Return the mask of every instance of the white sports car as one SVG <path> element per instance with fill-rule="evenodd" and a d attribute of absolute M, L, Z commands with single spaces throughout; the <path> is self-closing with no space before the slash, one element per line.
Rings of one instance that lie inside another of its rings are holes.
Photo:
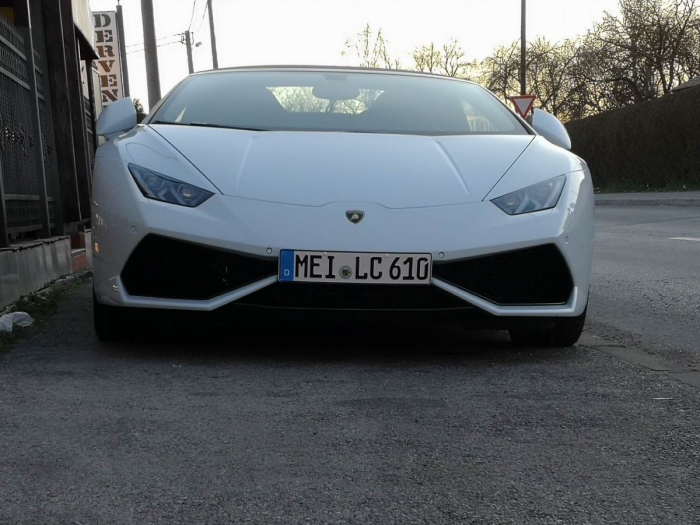
<path fill-rule="evenodd" d="M 321 67 L 263 67 L 226 69 L 191 75 L 174 88 L 138 127 L 129 98 L 111 105 L 99 116 L 98 133 L 109 139 L 97 152 L 94 175 L 93 212 L 95 327 L 99 338 L 116 339 L 153 316 L 183 315 L 227 321 L 250 311 L 293 313 L 385 312 L 453 315 L 467 326 L 480 329 L 507 329 L 516 344 L 570 346 L 578 340 L 585 321 L 592 256 L 594 195 L 587 163 L 572 153 L 566 129 L 552 116 L 535 109 L 532 127 L 481 86 L 465 81 L 421 73 Z"/>

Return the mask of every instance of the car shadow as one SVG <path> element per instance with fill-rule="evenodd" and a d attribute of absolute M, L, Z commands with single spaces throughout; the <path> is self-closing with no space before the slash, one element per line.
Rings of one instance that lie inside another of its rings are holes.
<path fill-rule="evenodd" d="M 559 361 L 573 359 L 582 351 L 575 347 L 570 349 L 542 348 L 522 348 L 512 345 L 506 331 L 466 331 L 454 322 L 349 320 L 341 322 L 324 320 L 302 322 L 252 323 L 221 328 L 216 328 L 180 325 L 155 329 L 129 341 L 99 344 L 99 349 L 116 357 L 141 360 L 182 360 L 190 364 L 209 364 L 219 361 L 249 363 L 266 362 L 304 364 L 325 363 L 400 364 L 495 364 L 499 363 Z"/>

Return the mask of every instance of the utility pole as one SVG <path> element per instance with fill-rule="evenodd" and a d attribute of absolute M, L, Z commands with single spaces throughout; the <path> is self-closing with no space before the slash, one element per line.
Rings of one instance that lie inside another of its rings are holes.
<path fill-rule="evenodd" d="M 154 19 L 153 0 L 142 0 L 141 4 L 143 24 L 144 44 L 147 80 L 149 110 L 152 110 L 161 97 L 158 61 Z"/>
<path fill-rule="evenodd" d="M 116 8 L 116 15 L 118 31 L 119 45 L 120 58 L 122 70 L 122 76 L 124 92 L 125 97 L 130 97 L 130 93 L 128 67 L 126 49 L 124 25 L 123 12 L 122 7 L 119 2 Z"/>
<path fill-rule="evenodd" d="M 189 30 L 185 32 L 185 43 L 187 51 L 187 55 L 189 75 L 194 73 L 193 59 L 192 40 L 192 34 Z"/>
<path fill-rule="evenodd" d="M 526 84 L 526 66 L 527 68 L 526 57 L 527 44 L 526 37 L 526 0 L 521 0 L 521 53 L 520 76 L 520 95 L 527 95 Z"/>
<path fill-rule="evenodd" d="M 214 16 L 212 6 L 212 0 L 207 0 L 208 8 L 211 39 L 212 58 L 213 64 L 213 69 L 218 69 L 218 56 L 217 52 L 215 31 L 214 22 Z"/>

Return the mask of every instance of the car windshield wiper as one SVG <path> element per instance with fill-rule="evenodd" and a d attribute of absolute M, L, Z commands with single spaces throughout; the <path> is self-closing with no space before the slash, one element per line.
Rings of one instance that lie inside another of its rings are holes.
<path fill-rule="evenodd" d="M 227 129 L 241 130 L 250 131 L 257 131 L 262 132 L 270 130 L 260 128 L 240 127 L 214 124 L 210 124 L 197 122 L 193 122 L 188 125 L 200 127 L 207 127 Z"/>
<path fill-rule="evenodd" d="M 149 123 L 150 124 L 155 124 L 174 125 L 187 126 L 190 124 L 185 123 L 156 120 Z"/>
<path fill-rule="evenodd" d="M 163 121 L 158 120 L 150 123 L 153 124 L 176 125 L 182 126 L 205 127 L 227 129 L 264 132 L 264 131 L 270 131 L 266 129 L 244 127 L 228 126 L 224 125 L 214 124 L 210 124 L 198 122 L 185 123 L 183 122 L 175 122 Z"/>

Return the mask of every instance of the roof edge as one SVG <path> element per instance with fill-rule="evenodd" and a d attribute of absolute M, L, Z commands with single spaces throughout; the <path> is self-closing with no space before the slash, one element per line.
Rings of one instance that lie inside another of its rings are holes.
<path fill-rule="evenodd" d="M 452 77 L 439 74 L 412 70 L 381 68 L 352 66 L 309 65 L 300 65 L 283 64 L 279 65 L 263 65 L 237 66 L 199 71 L 192 75 L 212 74 L 229 71 L 280 71 L 287 70 L 310 71 L 331 71 L 364 72 L 401 75 L 421 76 L 432 78 L 439 78 L 474 83 L 473 81 L 457 77 Z"/>

